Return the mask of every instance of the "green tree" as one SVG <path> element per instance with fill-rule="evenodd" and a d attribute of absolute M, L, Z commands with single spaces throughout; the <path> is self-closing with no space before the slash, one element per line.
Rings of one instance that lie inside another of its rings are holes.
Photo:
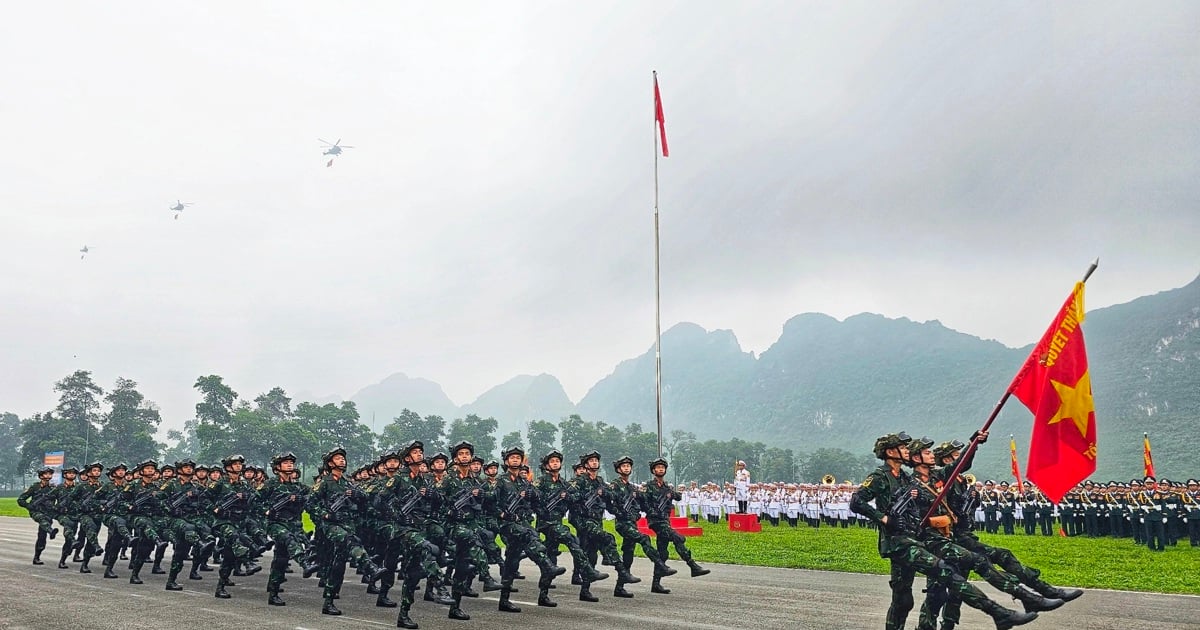
<path fill-rule="evenodd" d="M 0 487 L 11 489 L 15 487 L 14 480 L 19 474 L 20 468 L 22 441 L 20 437 L 21 419 L 15 414 L 6 412 L 0 415 Z"/>
<path fill-rule="evenodd" d="M 104 415 L 101 423 L 100 438 L 105 447 L 104 457 L 127 461 L 131 465 L 149 458 L 157 458 L 162 447 L 154 437 L 161 420 L 159 410 L 137 390 L 137 383 L 130 379 L 118 378 L 114 387 L 105 398 L 110 410 Z"/>
<path fill-rule="evenodd" d="M 572 414 L 558 424 L 561 436 L 562 452 L 570 461 L 566 463 L 574 463 L 575 459 L 594 448 L 597 441 L 594 425 L 586 422 L 577 414 Z"/>
<path fill-rule="evenodd" d="M 486 460 L 491 456 L 498 456 L 495 434 L 498 427 L 497 421 L 491 417 L 484 419 L 475 414 L 469 414 L 464 418 L 454 420 L 451 424 L 446 437 L 447 443 L 452 444 L 465 440 L 473 444 L 478 455 Z"/>
<path fill-rule="evenodd" d="M 532 457 L 540 458 L 555 448 L 555 440 L 558 428 L 554 423 L 542 420 L 529 422 L 526 429 L 526 436 L 529 446 L 529 452 Z M 571 462 L 563 462 L 568 465 Z"/>
<path fill-rule="evenodd" d="M 361 422 L 356 406 L 352 401 L 344 401 L 339 404 L 329 403 L 321 405 L 305 402 L 296 406 L 295 415 L 298 426 L 312 435 L 317 452 L 309 462 L 315 464 L 320 455 L 337 446 L 345 448 L 348 454 L 348 460 L 362 463 L 375 458 L 375 437 L 370 428 Z"/>
<path fill-rule="evenodd" d="M 680 479 L 688 480 L 690 471 L 694 468 L 695 460 L 694 448 L 696 443 L 696 435 L 691 432 L 676 429 L 671 431 L 663 443 L 664 455 L 669 461 L 669 471 L 673 478 L 673 483 L 679 484 Z"/>
<path fill-rule="evenodd" d="M 419 440 L 426 446 L 426 450 L 432 453 L 446 450 L 445 421 L 441 416 L 429 415 L 423 418 L 415 412 L 405 408 L 392 422 L 385 426 L 379 438 L 380 447 L 385 450 L 397 449 L 407 445 L 414 440 Z"/>
<path fill-rule="evenodd" d="M 200 449 L 195 431 L 197 422 L 194 418 L 185 421 L 183 430 L 172 429 L 167 432 L 167 439 L 174 444 L 168 445 L 163 454 L 163 462 L 172 463 L 188 458 L 195 459 L 199 456 Z"/>
<path fill-rule="evenodd" d="M 238 396 L 237 392 L 224 383 L 222 377 L 215 375 L 199 377 L 193 387 L 201 392 L 202 400 L 196 406 L 196 418 L 203 424 L 227 425 L 232 417 L 234 409 Z"/>
<path fill-rule="evenodd" d="M 54 389 L 60 394 L 59 402 L 54 411 L 34 416 L 21 425 L 20 436 L 23 441 L 18 472 L 23 473 L 40 466 L 44 453 L 62 450 L 65 454 L 65 463 L 78 466 L 86 463 L 85 459 L 95 459 L 102 449 L 96 446 L 99 442 L 96 425 L 99 415 L 100 406 L 99 397 L 103 395 L 103 390 L 92 381 L 91 372 L 79 370 L 56 383 Z"/>
<path fill-rule="evenodd" d="M 623 438 L 625 450 L 625 454 L 630 456 L 634 461 L 633 473 L 632 477 L 638 481 L 646 481 L 650 479 L 649 462 L 658 458 L 658 446 L 657 433 L 646 432 L 642 430 L 640 423 L 631 423 L 625 429 Z"/>
<path fill-rule="evenodd" d="M 274 387 L 269 392 L 262 394 L 255 398 L 256 412 L 265 419 L 271 422 L 279 422 L 291 419 L 293 415 L 291 407 L 291 398 L 287 396 L 284 390 L 279 387 Z"/>
<path fill-rule="evenodd" d="M 502 436 L 500 443 L 501 450 L 506 450 L 509 448 L 516 447 L 525 450 L 520 431 L 513 431 Z M 531 459 L 535 458 L 533 454 L 527 452 L 527 454 Z"/>

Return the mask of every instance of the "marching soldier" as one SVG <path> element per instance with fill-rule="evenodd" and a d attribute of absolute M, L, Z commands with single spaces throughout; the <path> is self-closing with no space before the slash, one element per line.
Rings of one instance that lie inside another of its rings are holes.
<path fill-rule="evenodd" d="M 311 575 L 317 568 L 315 561 L 305 561 L 308 539 L 303 528 L 302 519 L 308 488 L 299 481 L 299 472 L 295 469 L 296 457 L 293 453 L 287 452 L 272 458 L 271 467 L 277 478 L 266 483 L 261 493 L 265 510 L 267 534 L 273 542 L 274 552 L 267 583 L 268 605 L 283 606 L 287 604 L 279 595 L 290 560 L 295 560 L 303 569 L 305 575 Z"/>
<path fill-rule="evenodd" d="M 523 449 L 514 446 L 501 454 L 508 472 L 497 482 L 496 497 L 500 521 L 500 535 L 505 544 L 505 560 L 501 576 L 501 590 L 499 611 L 517 613 L 522 610 L 510 601 L 514 582 L 522 557 L 527 556 L 537 564 L 542 572 L 539 581 L 539 605 L 547 605 L 542 601 L 549 601 L 548 592 L 554 577 L 565 573 L 565 568 L 555 566 L 550 560 L 531 523 L 537 499 L 535 490 L 521 470 L 525 456 Z"/>
<path fill-rule="evenodd" d="M 669 557 L 669 545 L 673 544 L 678 555 L 690 567 L 692 578 L 709 574 L 711 571 L 702 567 L 695 561 L 687 548 L 684 538 L 670 526 L 671 502 L 681 500 L 681 494 L 664 480 L 668 467 L 668 462 L 661 457 L 649 462 L 649 466 L 653 479 L 647 483 L 642 495 L 643 499 L 642 508 L 646 515 L 648 526 L 656 535 L 657 554 L 664 563 Z M 669 594 L 670 590 L 661 585 L 661 577 L 656 573 L 650 590 L 655 593 Z"/>
<path fill-rule="evenodd" d="M 62 569 L 67 569 L 66 560 L 76 545 L 75 536 L 80 524 L 78 516 L 78 507 L 75 502 L 78 470 L 73 466 L 62 469 L 62 484 L 54 489 L 54 505 L 53 509 L 62 528 L 64 539 L 57 568 Z"/>
<path fill-rule="evenodd" d="M 125 464 L 121 463 L 107 471 L 111 481 L 102 490 L 98 499 L 101 503 L 100 511 L 104 514 L 103 523 L 108 531 L 105 545 L 103 561 L 105 567 L 104 578 L 115 580 L 118 576 L 113 569 L 120 553 L 130 538 L 130 530 L 125 517 L 129 512 L 129 503 L 123 503 L 124 489 L 128 482 L 126 475 L 128 469 Z"/>
<path fill-rule="evenodd" d="M 131 518 L 131 525 L 138 535 L 129 542 L 132 548 L 130 584 L 142 584 L 140 577 L 140 569 L 150 557 L 159 541 L 160 536 L 155 520 L 162 511 L 158 495 L 158 486 L 155 482 L 157 470 L 157 461 L 147 460 L 137 465 L 137 470 L 141 472 L 139 481 L 133 484 L 127 484 L 125 488 L 125 501 L 129 506 L 128 512 Z"/>
<path fill-rule="evenodd" d="M 581 582 L 585 579 L 589 584 L 610 577 L 605 573 L 597 571 L 592 561 L 585 552 L 579 540 L 562 522 L 570 505 L 570 498 L 576 489 L 574 483 L 566 480 L 560 475 L 563 457 L 561 452 L 553 450 L 541 459 L 541 468 L 544 473 L 537 483 L 537 489 L 540 499 L 537 505 L 537 532 L 543 536 L 545 546 L 552 557 L 556 557 L 559 546 L 566 546 L 572 557 L 576 575 Z M 553 605 L 547 594 L 546 602 Z"/>
<path fill-rule="evenodd" d="M 85 467 L 83 473 L 84 478 L 82 483 L 77 484 L 74 496 L 74 503 L 78 509 L 78 516 L 80 524 L 80 542 L 83 546 L 82 551 L 82 561 L 79 569 L 79 573 L 91 573 L 89 563 L 91 558 L 102 554 L 102 548 L 98 541 L 101 513 L 98 501 L 103 487 L 100 481 L 100 477 L 103 471 L 103 466 L 97 461 Z"/>
<path fill-rule="evenodd" d="M 195 463 L 189 459 L 175 462 L 176 475 L 161 487 L 165 501 L 164 510 L 167 515 L 167 526 L 163 533 L 171 538 L 173 549 L 165 590 L 172 591 L 182 591 L 182 586 L 178 584 L 177 579 L 187 559 L 193 552 L 193 548 L 200 543 L 200 534 L 193 523 L 200 508 L 195 498 L 201 491 L 192 483 L 195 472 Z"/>
<path fill-rule="evenodd" d="M 439 488 L 446 501 L 446 538 L 454 552 L 448 572 L 452 575 L 452 603 L 448 617 L 457 620 L 470 620 L 469 616 L 461 609 L 461 602 L 468 589 L 469 582 L 475 574 L 480 575 L 486 589 L 493 581 L 488 573 L 487 559 L 476 531 L 482 520 L 481 514 L 484 490 L 481 482 L 470 474 L 471 461 L 474 456 L 474 446 L 468 442 L 462 441 L 451 448 L 456 469 L 444 476 Z"/>
<path fill-rule="evenodd" d="M 28 510 L 30 518 L 37 522 L 39 527 L 37 536 L 32 564 L 39 565 L 44 564 L 40 557 L 47 544 L 47 538 L 54 540 L 59 530 L 53 526 L 53 506 L 54 488 L 50 483 L 54 473 L 54 469 L 47 467 L 38 470 L 38 482 L 32 485 L 18 497 L 17 502 L 19 506 Z"/>
<path fill-rule="evenodd" d="M 361 491 L 344 476 L 347 466 L 345 449 L 338 447 L 325 454 L 321 460 L 330 473 L 315 484 L 309 497 L 307 508 L 314 521 L 324 532 L 324 538 L 331 547 L 325 573 L 322 614 L 339 616 L 341 612 L 334 604 L 334 600 L 339 594 L 344 578 L 347 558 L 352 558 L 363 568 L 370 581 L 377 581 L 387 570 L 377 566 L 367 555 L 356 532 L 355 516 L 358 511 Z"/>
<path fill-rule="evenodd" d="M 212 512 L 216 517 L 214 531 L 221 543 L 218 583 L 214 592 L 214 597 L 226 599 L 232 597 L 224 588 L 231 583 L 232 573 L 250 557 L 252 544 L 248 536 L 246 515 L 249 510 L 252 490 L 244 480 L 244 456 L 234 455 L 222 460 L 222 467 L 227 474 L 208 489 L 207 494 L 214 505 Z"/>
<path fill-rule="evenodd" d="M 637 521 L 640 515 L 640 491 L 628 481 L 632 472 L 633 460 L 628 457 L 623 457 L 612 463 L 619 478 L 609 483 L 605 498 L 609 510 L 616 518 L 615 529 L 622 538 L 622 563 L 627 571 L 631 570 L 635 545 L 640 545 L 645 555 L 654 565 L 653 576 L 661 591 L 661 578 L 673 575 L 678 571 L 667 566 L 652 545 L 649 536 L 642 533 L 637 527 Z M 619 576 L 614 592 L 615 597 L 631 598 L 632 594 L 625 590 L 623 582 Z"/>

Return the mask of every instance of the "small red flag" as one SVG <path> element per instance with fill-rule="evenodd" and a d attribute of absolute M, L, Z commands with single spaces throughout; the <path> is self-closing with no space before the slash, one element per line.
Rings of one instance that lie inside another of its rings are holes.
<path fill-rule="evenodd" d="M 655 119 L 658 125 L 661 142 L 661 148 L 663 157 L 668 157 L 669 153 L 665 129 L 665 118 L 660 91 L 657 79 L 657 74 L 654 72 L 654 89 L 655 111 Z"/>
<path fill-rule="evenodd" d="M 1057 504 L 1071 488 L 1095 471 L 1097 451 L 1097 429 L 1087 356 L 1081 324 L 1086 316 L 1083 305 L 1084 283 L 1079 281 L 1042 338 L 1033 350 L 1009 390 L 1034 413 L 1034 422 L 1026 473 L 1026 477 L 1036 484 L 1050 500 Z"/>
<path fill-rule="evenodd" d="M 1148 434 L 1144 434 L 1144 476 L 1156 477 L 1154 464 L 1153 462 L 1150 443 L 1148 439 Z"/>

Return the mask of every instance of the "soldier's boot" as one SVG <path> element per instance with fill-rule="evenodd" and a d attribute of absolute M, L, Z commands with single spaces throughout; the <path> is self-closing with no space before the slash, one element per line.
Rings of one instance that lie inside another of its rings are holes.
<path fill-rule="evenodd" d="M 440 595 L 435 592 L 436 586 L 436 580 L 432 578 L 427 578 L 425 591 L 423 597 L 424 601 L 440 603 L 439 599 Z"/>
<path fill-rule="evenodd" d="M 114 571 L 112 565 L 105 565 L 105 571 L 102 577 L 109 579 L 114 579 L 119 577 Z"/>
<path fill-rule="evenodd" d="M 615 597 L 624 598 L 632 598 L 635 596 L 633 594 L 628 592 L 624 587 L 624 582 L 623 584 L 619 579 L 613 593 Z"/>
<path fill-rule="evenodd" d="M 43 549 L 35 548 L 35 553 L 33 557 L 32 564 L 35 565 L 43 565 L 44 563 L 40 557 Z"/>
<path fill-rule="evenodd" d="M 52 540 L 56 538 L 58 532 L 58 528 L 52 527 L 49 533 L 49 539 Z"/>
<path fill-rule="evenodd" d="M 90 558 L 85 558 L 80 565 L 79 572 L 85 574 L 92 573 L 89 566 Z"/>
<path fill-rule="evenodd" d="M 199 573 L 199 563 L 193 563 L 191 570 L 188 575 L 188 579 L 193 580 L 201 580 L 204 578 Z"/>
<path fill-rule="evenodd" d="M 72 561 L 77 563 L 82 561 L 81 555 L 80 555 L 86 544 L 86 540 L 81 536 L 79 540 L 74 544 L 73 549 L 74 554 L 72 560 Z"/>
<path fill-rule="evenodd" d="M 177 583 L 173 577 L 168 579 L 165 586 L 165 590 L 170 591 L 182 591 L 183 587 Z"/>
<path fill-rule="evenodd" d="M 577 566 L 572 572 L 571 585 L 579 586 L 583 585 L 583 581 L 580 574 L 580 570 Z"/>
<path fill-rule="evenodd" d="M 538 607 L 556 607 L 557 603 L 552 600 L 549 595 L 549 588 L 540 588 L 537 603 Z"/>
<path fill-rule="evenodd" d="M 269 591 L 268 604 L 271 606 L 286 606 L 286 602 L 280 597 L 277 590 Z"/>
<path fill-rule="evenodd" d="M 372 582 L 367 585 L 366 594 L 373 594 L 378 595 L 380 592 L 376 582 Z"/>
<path fill-rule="evenodd" d="M 161 564 L 161 560 L 154 562 L 152 566 L 151 573 L 154 574 L 166 574 L 167 572 L 166 570 L 162 569 Z"/>
<path fill-rule="evenodd" d="M 1026 624 L 1034 620 L 1038 617 L 1038 613 L 1034 612 L 1021 612 L 1005 608 L 991 600 L 987 600 L 982 610 L 987 614 L 992 617 L 996 626 L 997 630 L 1008 630 L 1014 627 Z"/>
<path fill-rule="evenodd" d="M 232 596 L 225 590 L 226 580 L 224 579 L 219 579 L 214 594 L 215 598 L 228 599 Z"/>
<path fill-rule="evenodd" d="M 378 591 L 375 607 L 393 608 L 397 607 L 397 603 L 388 597 L 388 588 L 383 589 Z"/>
<path fill-rule="evenodd" d="M 484 592 L 488 592 L 500 590 L 502 588 L 500 584 L 493 579 L 490 574 L 484 574 L 481 578 L 481 583 L 482 583 Z"/>
<path fill-rule="evenodd" d="M 66 547 L 68 548 L 63 549 L 61 553 L 60 559 L 58 563 L 57 568 L 62 569 L 66 569 L 70 567 L 66 562 L 68 556 L 70 555 L 71 551 L 70 547 Z"/>
<path fill-rule="evenodd" d="M 369 583 L 378 581 L 385 575 L 389 573 L 389 569 L 376 565 L 371 559 L 364 557 L 360 564 L 364 571 L 364 575 L 369 578 Z"/>
<path fill-rule="evenodd" d="M 664 562 L 662 560 L 658 560 L 655 564 L 654 574 L 659 577 L 668 577 L 676 574 L 678 571 L 670 567 Z"/>
<path fill-rule="evenodd" d="M 941 630 L 953 630 L 957 626 L 956 622 L 943 620 Z"/>
<path fill-rule="evenodd" d="M 453 597 L 453 602 L 449 610 L 448 617 L 450 619 L 468 621 L 470 617 L 461 607 L 461 602 L 462 594 L 458 594 Z"/>
<path fill-rule="evenodd" d="M 625 567 L 623 563 L 617 562 L 614 567 L 617 573 L 618 581 L 625 584 L 634 584 L 638 583 L 642 580 L 631 573 L 627 567 Z"/>
<path fill-rule="evenodd" d="M 409 615 L 410 609 L 410 604 L 406 603 L 403 603 L 400 608 L 396 625 L 401 628 L 412 629 L 416 629 L 420 626 L 414 622 Z M 404 599 L 406 601 L 412 597 Z"/>
<path fill-rule="evenodd" d="M 506 581 L 506 586 L 501 591 L 498 609 L 503 612 L 514 613 L 521 613 L 521 608 L 510 602 L 511 593 L 511 589 Z"/>
<path fill-rule="evenodd" d="M 711 573 L 711 570 L 706 569 L 693 560 L 689 560 L 687 563 L 691 570 L 691 577 L 699 577 Z"/>
<path fill-rule="evenodd" d="M 652 582 L 651 592 L 658 594 L 670 594 L 671 590 L 663 586 L 661 582 L 661 578 L 655 577 Z"/>
<path fill-rule="evenodd" d="M 1032 588 L 1036 592 L 1047 598 L 1059 599 L 1064 602 L 1068 602 L 1078 598 L 1084 593 L 1081 589 L 1068 589 L 1055 587 L 1039 579 L 1035 579 Z"/>
<path fill-rule="evenodd" d="M 590 584 L 584 583 L 581 587 L 578 600 L 586 602 L 598 602 L 599 598 L 592 594 L 590 590 Z"/>
<path fill-rule="evenodd" d="M 1026 612 L 1038 612 L 1054 610 L 1062 606 L 1065 602 L 1060 599 L 1049 599 L 1023 587 L 1019 586 L 1012 594 L 1017 599 L 1021 601 Z"/>
<path fill-rule="evenodd" d="M 133 570 L 131 574 L 129 579 L 129 583 L 137 585 L 143 584 L 143 581 L 141 580 L 139 575 L 140 571 L 140 567 L 137 569 Z"/>
<path fill-rule="evenodd" d="M 463 596 L 467 597 L 476 598 L 480 597 L 480 592 L 473 589 L 473 584 L 475 580 L 475 576 L 473 575 L 467 579 L 463 593 Z"/>
<path fill-rule="evenodd" d="M 329 597 L 324 600 L 323 606 L 321 612 L 326 615 L 332 615 L 336 616 L 342 614 L 340 610 L 334 605 L 333 598 Z"/>

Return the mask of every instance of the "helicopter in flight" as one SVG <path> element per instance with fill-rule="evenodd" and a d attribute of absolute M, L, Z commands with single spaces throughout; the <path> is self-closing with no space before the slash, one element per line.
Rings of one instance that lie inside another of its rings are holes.
<path fill-rule="evenodd" d="M 326 148 L 322 155 L 331 155 L 336 156 L 341 154 L 343 149 L 352 148 L 356 148 L 351 145 L 340 145 L 340 137 L 337 142 L 332 143 L 318 138 L 318 139 Z"/>
<path fill-rule="evenodd" d="M 319 141 L 325 145 L 326 150 L 321 154 L 331 156 L 326 165 L 327 167 L 331 167 L 333 165 L 334 157 L 340 155 L 344 149 L 355 148 L 351 145 L 340 145 L 340 137 L 337 142 L 332 143 L 318 138 Z"/>
<path fill-rule="evenodd" d="M 177 220 L 180 214 L 184 209 L 184 208 L 194 204 L 191 202 L 182 202 L 177 199 L 177 203 L 169 208 L 171 211 L 175 212 L 174 218 Z"/>
<path fill-rule="evenodd" d="M 83 260 L 86 255 L 89 251 L 89 246 L 85 245 L 78 251 L 82 254 L 81 255 L 80 259 Z"/>

